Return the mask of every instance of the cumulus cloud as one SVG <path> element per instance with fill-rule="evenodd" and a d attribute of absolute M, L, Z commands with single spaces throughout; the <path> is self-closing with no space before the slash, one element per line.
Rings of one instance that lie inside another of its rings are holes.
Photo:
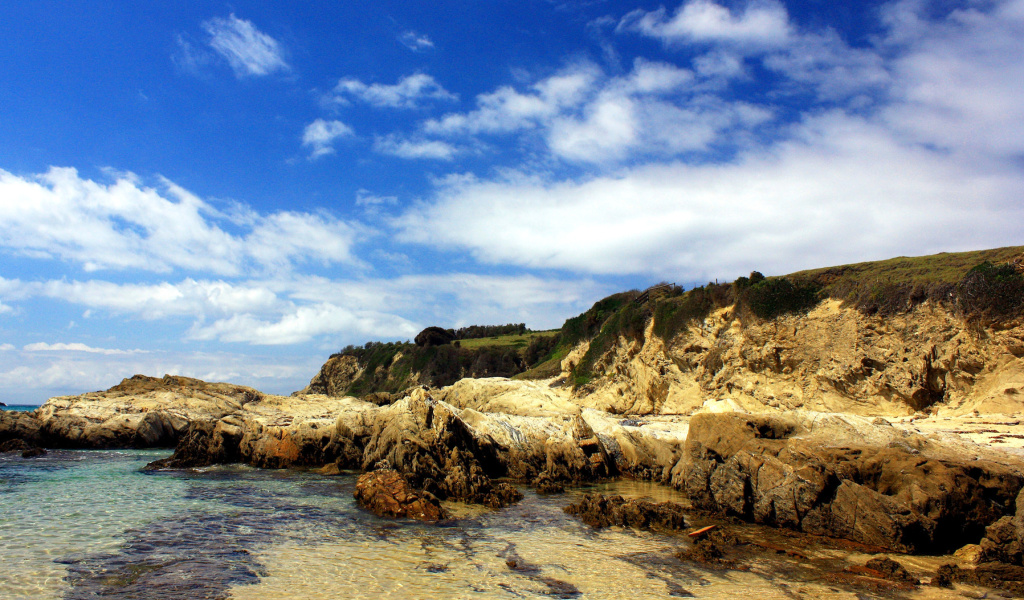
<path fill-rule="evenodd" d="M 424 139 L 409 139 L 394 135 L 379 137 L 375 140 L 373 150 L 379 153 L 406 159 L 429 159 L 449 161 L 453 159 L 459 151 L 456 147 L 444 141 Z"/>
<path fill-rule="evenodd" d="M 712 0 L 690 0 L 683 3 L 673 15 L 669 16 L 663 7 L 651 12 L 638 10 L 627 15 L 620 24 L 621 29 L 636 31 L 672 44 L 691 43 L 724 43 L 762 48 L 776 46 L 786 43 L 792 32 L 787 11 L 782 4 L 774 0 L 748 0 L 740 12 L 736 13 Z"/>
<path fill-rule="evenodd" d="M 209 36 L 209 45 L 213 50 L 227 61 L 238 77 L 268 75 L 275 72 L 288 70 L 289 66 L 285 60 L 283 48 L 279 42 L 270 36 L 258 30 L 252 22 L 237 17 L 233 13 L 227 18 L 213 18 L 203 23 L 203 28 Z"/>
<path fill-rule="evenodd" d="M 270 320 L 262 319 L 246 314 L 235 315 L 193 328 L 190 336 L 195 339 L 204 340 L 216 339 L 228 342 L 241 342 L 258 345 L 283 345 L 304 342 L 321 335 L 342 333 L 379 338 L 411 338 L 419 331 L 417 327 L 402 317 L 365 310 L 356 310 L 330 303 L 320 303 L 315 305 L 299 306 L 277 319 Z"/>
<path fill-rule="evenodd" d="M 16 350 L 14 346 L 8 343 L 2 343 L 4 344 L 0 344 L 0 351 L 11 351 Z"/>
<path fill-rule="evenodd" d="M 351 127 L 340 121 L 336 120 L 329 121 L 322 119 L 318 119 L 306 126 L 302 138 L 302 145 L 311 148 L 310 158 L 316 158 L 336 152 L 333 145 L 337 139 L 354 136 L 354 132 Z"/>
<path fill-rule="evenodd" d="M 337 101 L 346 101 L 350 99 L 356 99 L 377 107 L 404 108 L 416 108 L 422 105 L 425 100 L 457 101 L 457 96 L 446 90 L 430 75 L 418 73 L 403 78 L 393 85 L 379 84 L 366 84 L 358 80 L 349 78 L 340 80 L 334 90 Z"/>
<path fill-rule="evenodd" d="M 51 344 L 43 342 L 39 342 L 25 345 L 22 349 L 27 352 L 79 352 L 108 355 L 123 355 L 145 353 L 148 351 L 138 349 L 130 350 L 112 349 L 91 347 L 82 343 L 57 343 Z"/>
<path fill-rule="evenodd" d="M 283 212 L 262 215 L 248 211 L 247 232 L 233 233 L 220 226 L 227 225 L 223 215 L 195 195 L 163 178 L 161 189 L 143 186 L 137 177 L 129 173 L 116 175 L 114 182 L 106 184 L 82 178 L 75 169 L 53 167 L 42 175 L 18 176 L 0 169 L 0 250 L 37 258 L 58 258 L 79 263 L 85 270 L 128 269 L 162 272 L 178 269 L 236 276 L 252 270 L 281 269 L 302 261 L 357 264 L 350 249 L 364 230 L 324 214 L 317 215 Z M 269 248 L 252 242 L 268 243 Z"/>
<path fill-rule="evenodd" d="M 809 119 L 783 144 L 746 154 L 730 164 L 689 165 L 675 162 L 637 167 L 617 176 L 592 177 L 578 183 L 524 176 L 492 180 L 453 178 L 440 188 L 435 203 L 412 208 L 396 221 L 402 240 L 467 250 L 483 262 L 609 274 L 648 273 L 659 276 L 694 278 L 741 274 L 753 268 L 774 272 L 917 252 L 964 249 L 1015 243 L 1024 211 L 1017 201 L 1024 187 L 1016 173 L 980 173 L 942 153 L 903 144 L 886 129 L 860 118 L 836 112 Z"/>
<path fill-rule="evenodd" d="M 409 30 L 404 32 L 398 37 L 398 41 L 407 48 L 415 52 L 422 52 L 434 48 L 435 45 L 431 39 L 426 35 Z"/>

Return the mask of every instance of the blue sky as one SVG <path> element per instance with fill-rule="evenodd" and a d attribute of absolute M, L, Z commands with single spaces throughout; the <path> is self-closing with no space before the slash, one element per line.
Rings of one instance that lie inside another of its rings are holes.
<path fill-rule="evenodd" d="M 105 388 L 134 373 L 172 373 L 248 384 L 282 394 L 303 387 L 328 354 L 349 343 L 411 338 L 424 326 L 525 322 L 534 329 L 556 327 L 608 293 L 667 280 L 687 285 L 759 271 L 774 275 L 832 263 L 1024 244 L 1024 1 L 795 2 L 687 0 L 681 3 L 522 0 L 515 2 L 112 3 L 44 1 L 4 5 L 0 61 L 0 399 L 11 404 Z"/>

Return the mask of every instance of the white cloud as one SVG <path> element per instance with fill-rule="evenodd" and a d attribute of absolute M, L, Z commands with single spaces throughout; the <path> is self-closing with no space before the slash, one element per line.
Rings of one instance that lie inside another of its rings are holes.
<path fill-rule="evenodd" d="M 284 212 L 261 215 L 250 210 L 235 210 L 246 218 L 236 224 L 251 230 L 246 234 L 236 235 L 219 227 L 224 215 L 190 192 L 163 178 L 161 190 L 142 186 L 134 174 L 119 174 L 112 183 L 104 184 L 80 177 L 75 169 L 53 167 L 45 174 L 23 177 L 0 170 L 0 248 L 26 256 L 67 260 L 79 263 L 88 271 L 103 269 L 133 269 L 162 272 L 180 269 L 235 276 L 256 269 L 281 269 L 302 261 L 357 264 L 350 250 L 362 230 L 328 216 Z M 252 241 L 273 242 L 271 248 L 254 245 Z"/>
<path fill-rule="evenodd" d="M 649 12 L 638 10 L 627 15 L 620 24 L 620 28 L 639 32 L 671 44 L 690 43 L 726 43 L 741 46 L 751 46 L 760 48 L 776 46 L 786 43 L 792 33 L 787 11 L 782 4 L 774 0 L 748 0 L 738 14 L 712 0 L 689 0 L 681 5 L 674 15 L 668 16 L 664 8 Z"/>
<path fill-rule="evenodd" d="M 8 343 L 2 343 L 4 344 L 0 344 L 0 351 L 11 351 L 16 350 L 14 346 Z"/>
<path fill-rule="evenodd" d="M 534 127 L 539 123 L 554 117 L 567 108 L 577 106 L 590 91 L 602 74 L 594 65 L 585 64 L 575 66 L 537 83 L 526 93 L 521 93 L 510 87 L 503 87 L 493 92 L 480 95 L 476 98 L 477 109 L 468 113 L 451 113 L 439 119 L 426 121 L 423 126 L 424 133 L 439 135 L 493 133 L 506 133 Z"/>
<path fill-rule="evenodd" d="M 382 196 L 374 194 L 368 190 L 364 189 L 358 189 L 355 202 L 357 206 L 366 207 L 378 207 L 388 205 L 392 206 L 398 204 L 398 196 Z"/>
<path fill-rule="evenodd" d="M 1019 58 L 1024 55 L 1024 0 L 1000 2 L 989 12 L 972 9 L 955 11 L 942 21 L 927 21 L 923 13 L 927 7 L 901 2 L 902 18 L 894 22 L 889 41 L 899 48 L 906 47 L 894 62 L 893 68 L 895 83 L 891 92 L 897 101 L 888 108 L 886 116 L 891 126 L 921 143 L 988 156 L 1019 157 L 1024 151 L 1024 93 L 1020 84 L 1024 79 L 1024 63 Z"/>
<path fill-rule="evenodd" d="M 467 250 L 483 262 L 612 274 L 643 273 L 668 277 L 693 278 L 741 274 L 755 268 L 772 273 L 907 253 L 987 247 L 1018 242 L 1024 210 L 1017 200 L 1024 191 L 1024 183 L 1016 172 L 979 172 L 945 154 L 903 144 L 882 126 L 837 112 L 810 119 L 793 131 L 793 140 L 744 155 L 730 164 L 650 164 L 613 176 L 594 177 L 580 182 L 546 180 L 527 176 L 497 180 L 453 179 L 439 189 L 435 203 L 412 208 L 396 221 L 401 240 Z"/>
<path fill-rule="evenodd" d="M 155 284 L 116 283 L 98 280 L 84 281 L 53 281 L 25 284 L 22 293 L 23 297 L 42 296 L 107 311 L 115 315 L 126 315 L 151 320 L 184 316 L 199 319 L 214 318 L 241 312 L 274 312 L 287 305 L 265 284 L 257 282 L 200 281 L 186 279 L 177 283 L 166 282 Z"/>
<path fill-rule="evenodd" d="M 333 143 L 338 139 L 353 136 L 354 132 L 351 127 L 340 121 L 336 120 L 327 121 L 323 119 L 318 119 L 306 126 L 303 133 L 302 142 L 303 146 L 311 147 L 312 152 L 310 158 L 315 158 L 334 153 Z"/>
<path fill-rule="evenodd" d="M 435 44 L 427 35 L 418 33 L 412 30 L 403 32 L 398 38 L 398 41 L 407 48 L 415 52 L 420 52 L 434 48 Z"/>
<path fill-rule="evenodd" d="M 145 353 L 148 351 L 137 349 L 131 350 L 111 349 L 91 347 L 81 343 L 58 343 L 50 344 L 43 342 L 29 344 L 24 346 L 23 350 L 27 352 L 79 352 L 108 355 L 123 355 Z"/>
<path fill-rule="evenodd" d="M 419 139 L 406 139 L 392 135 L 385 137 L 376 138 L 373 148 L 376 152 L 406 159 L 419 159 L 452 160 L 458 153 L 458 148 L 444 141 Z"/>
<path fill-rule="evenodd" d="M 285 71 L 290 68 L 284 58 L 283 49 L 278 41 L 257 29 L 252 22 L 237 17 L 233 13 L 227 18 L 213 18 L 203 23 L 203 28 L 210 35 L 209 44 L 212 49 L 226 59 L 238 77 L 249 76 L 263 76 L 278 71 Z"/>
<path fill-rule="evenodd" d="M 457 100 L 457 96 L 447 91 L 430 75 L 418 73 L 403 78 L 393 85 L 377 84 L 368 85 L 358 80 L 349 78 L 340 80 L 334 91 L 337 96 L 336 100 L 344 101 L 351 97 L 357 99 L 377 107 L 406 108 L 417 108 L 426 100 L 437 100 L 450 101 Z"/>
<path fill-rule="evenodd" d="M 246 314 L 236 315 L 194 328 L 190 335 L 193 339 L 206 340 L 216 339 L 228 342 L 241 342 L 258 345 L 281 345 L 305 342 L 320 335 L 345 333 L 349 336 L 358 335 L 379 338 L 412 338 L 420 329 L 402 317 L 365 310 L 353 310 L 329 302 L 297 307 L 275 320 L 262 319 Z"/>

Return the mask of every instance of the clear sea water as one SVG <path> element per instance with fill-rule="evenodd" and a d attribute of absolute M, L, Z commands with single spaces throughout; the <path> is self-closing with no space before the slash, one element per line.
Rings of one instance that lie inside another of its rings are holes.
<path fill-rule="evenodd" d="M 0 407 L 0 410 L 4 410 L 16 412 L 30 412 L 40 407 L 37 405 L 23 405 L 13 404 L 4 407 Z"/>
<path fill-rule="evenodd" d="M 631 598 L 849 598 L 868 597 L 816 583 L 786 581 L 768 565 L 743 572 L 700 568 L 673 556 L 689 543 L 683 537 L 616 528 L 595 530 L 561 511 L 583 491 L 542 498 L 528 490 L 522 503 L 499 511 L 450 503 L 458 518 L 449 527 L 380 519 L 356 507 L 352 498 L 356 476 L 329 477 L 297 470 L 260 470 L 239 466 L 220 466 L 196 472 L 141 472 L 142 465 L 168 455 L 168 451 L 51 451 L 46 456 L 23 460 L 18 453 L 0 454 L 0 599 L 79 599 L 350 598 Z M 678 498 L 671 489 L 643 483 L 621 482 L 597 487 L 601 491 L 663 499 Z"/>

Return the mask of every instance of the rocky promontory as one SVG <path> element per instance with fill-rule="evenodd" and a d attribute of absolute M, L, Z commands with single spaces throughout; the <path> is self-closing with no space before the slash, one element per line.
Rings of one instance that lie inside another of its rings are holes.
<path fill-rule="evenodd" d="M 878 551 L 953 553 L 965 564 L 992 562 L 1019 566 L 1024 558 L 1024 343 L 1024 296 L 978 306 L 976 298 L 1017 289 L 1017 266 L 990 266 L 955 272 L 953 284 L 920 290 L 874 286 L 855 302 L 837 298 L 835 271 L 791 280 L 757 279 L 681 292 L 668 286 L 606 298 L 556 332 L 532 337 L 517 328 L 522 347 L 495 345 L 485 352 L 459 346 L 456 331 L 437 329 L 413 344 L 372 344 L 333 355 L 305 389 L 288 396 L 267 395 L 249 387 L 171 376 L 158 378 L 136 375 L 103 392 L 54 398 L 32 413 L 0 412 L 0 442 L 59 448 L 172 447 L 174 452 L 148 469 L 184 469 L 241 462 L 261 468 L 312 468 L 326 474 L 361 472 L 356 494 L 360 503 L 379 515 L 437 521 L 450 517 L 443 502 L 467 502 L 498 509 L 520 501 L 524 485 L 552 494 L 574 485 L 618 477 L 656 481 L 685 492 L 692 506 L 678 507 L 613 497 L 589 496 L 571 510 L 592 524 L 680 529 L 687 511 L 847 540 Z M 444 385 L 433 385 L 453 373 L 487 373 L 514 365 L 517 377 L 464 377 Z M 983 287 L 994 268 L 1003 287 Z M 948 577 L 969 577 L 951 569 Z"/>

